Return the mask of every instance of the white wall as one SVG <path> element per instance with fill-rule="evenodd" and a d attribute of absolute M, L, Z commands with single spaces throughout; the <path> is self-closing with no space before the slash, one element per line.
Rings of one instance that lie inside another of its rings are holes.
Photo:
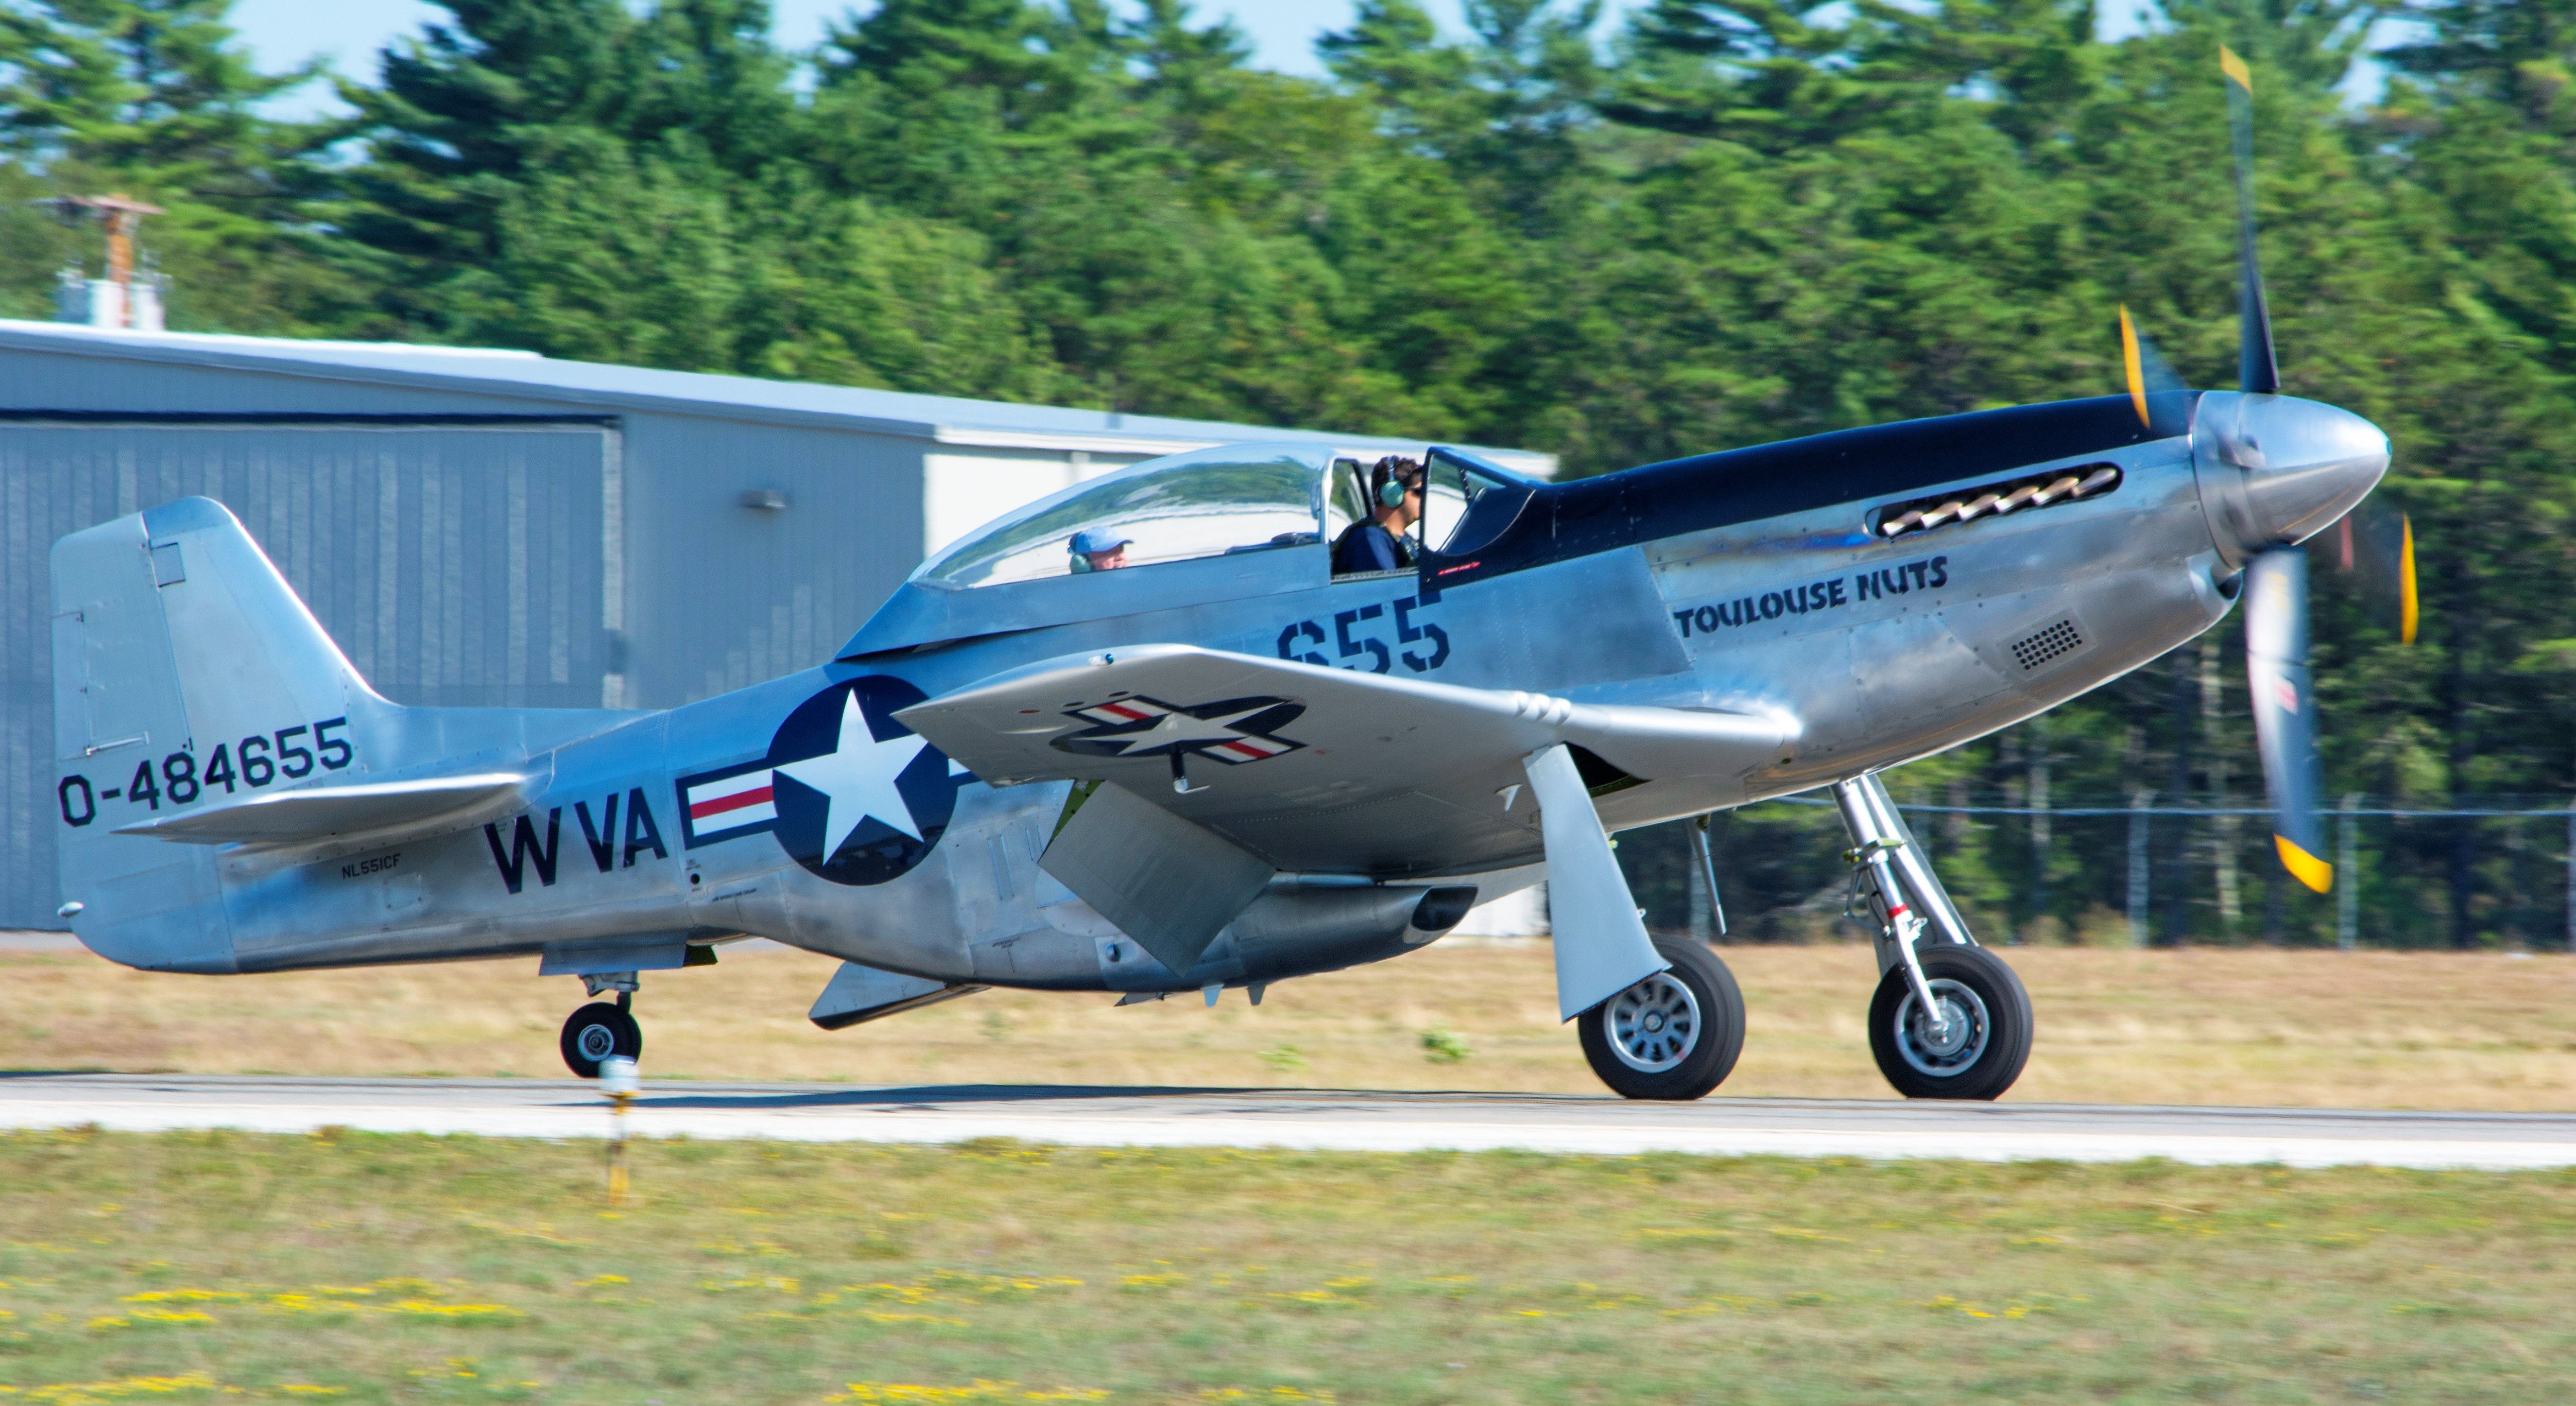
<path fill-rule="evenodd" d="M 1490 937 L 1517 937 L 1545 935 L 1552 932 L 1547 905 L 1547 885 L 1540 883 L 1473 907 L 1454 931 L 1458 935 Z"/>
<path fill-rule="evenodd" d="M 924 454 L 923 556 L 928 557 L 1002 514 L 1079 482 L 1141 460 L 1146 455 L 978 448 Z"/>

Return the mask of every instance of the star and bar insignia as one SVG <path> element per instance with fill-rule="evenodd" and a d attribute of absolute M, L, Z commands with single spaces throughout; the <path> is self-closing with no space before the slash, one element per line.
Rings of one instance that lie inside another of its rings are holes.
<path fill-rule="evenodd" d="M 1301 749 L 1305 744 L 1275 734 L 1305 711 L 1302 704 L 1274 697 L 1247 697 L 1179 707 L 1144 696 L 1129 696 L 1066 711 L 1066 716 L 1092 726 L 1051 739 L 1054 748 L 1082 755 L 1125 758 L 1203 756 L 1236 766 Z"/>

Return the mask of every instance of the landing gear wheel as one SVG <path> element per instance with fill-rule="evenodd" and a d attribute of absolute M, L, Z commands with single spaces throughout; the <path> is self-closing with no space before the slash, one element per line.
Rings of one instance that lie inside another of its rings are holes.
<path fill-rule="evenodd" d="M 1908 1098 L 1994 1100 L 2015 1083 L 2030 1053 L 2034 1017 L 2026 991 L 2010 967 L 1983 947 L 1928 943 L 1918 949 L 1927 985 L 1948 1018 L 1946 1028 L 1936 1033 L 1902 966 L 1890 968 L 1881 980 L 1869 1009 L 1869 1037 L 1877 1065 L 1893 1087 Z"/>
<path fill-rule="evenodd" d="M 602 1063 L 613 1056 L 639 1059 L 641 1048 L 640 1026 L 632 1015 L 615 1004 L 597 1001 L 574 1011 L 562 1028 L 560 1046 L 566 1065 L 578 1078 L 598 1079 Z"/>
<path fill-rule="evenodd" d="M 1656 942 L 1656 952 L 1672 965 L 1577 1017 L 1579 1040 L 1591 1068 L 1612 1090 L 1629 1099 L 1688 1101 L 1707 1095 L 1727 1077 L 1740 1055 L 1744 1028 L 1743 1000 L 1730 972 L 1714 954 L 1701 944 Z"/>

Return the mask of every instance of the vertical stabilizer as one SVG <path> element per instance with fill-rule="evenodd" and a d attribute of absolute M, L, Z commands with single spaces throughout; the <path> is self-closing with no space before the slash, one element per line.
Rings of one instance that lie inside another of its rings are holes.
<path fill-rule="evenodd" d="M 61 877 L 76 931 L 93 950 L 128 965 L 167 970 L 229 971 L 234 965 L 212 854 L 202 847 L 112 833 L 120 826 L 213 806 L 275 788 L 323 781 L 353 768 L 355 743 L 391 705 L 371 690 L 237 519 L 214 500 L 189 497 L 67 536 L 52 551 L 54 670 Z"/>

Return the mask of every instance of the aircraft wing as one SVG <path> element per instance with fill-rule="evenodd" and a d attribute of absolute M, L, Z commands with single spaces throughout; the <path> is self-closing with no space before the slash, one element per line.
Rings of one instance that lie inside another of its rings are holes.
<path fill-rule="evenodd" d="M 505 814 L 524 804 L 533 778 L 514 773 L 486 773 L 390 782 L 327 786 L 262 794 L 214 807 L 178 813 L 119 827 L 113 833 L 197 844 L 296 844 L 380 834 L 388 837 L 461 827 Z"/>
<path fill-rule="evenodd" d="M 1780 756 L 1795 724 L 1746 714 L 1572 702 L 1547 695 L 1475 689 L 1179 645 L 1149 645 L 1050 660 L 1007 672 L 903 710 L 897 717 L 993 785 L 1062 778 L 1114 784 L 1123 795 L 1100 809 L 1123 818 L 1089 836 L 1070 819 L 1050 851 L 1049 870 L 1178 971 L 1274 871 L 1335 872 L 1393 878 L 1498 869 L 1546 855 L 1558 936 L 1561 1002 L 1569 1016 L 1664 965 L 1652 953 L 1591 804 L 1592 796 L 1651 780 L 1688 776 L 1725 784 Z M 1565 962 L 1597 944 L 1569 939 L 1588 926 L 1611 930 L 1571 986 Z"/>

